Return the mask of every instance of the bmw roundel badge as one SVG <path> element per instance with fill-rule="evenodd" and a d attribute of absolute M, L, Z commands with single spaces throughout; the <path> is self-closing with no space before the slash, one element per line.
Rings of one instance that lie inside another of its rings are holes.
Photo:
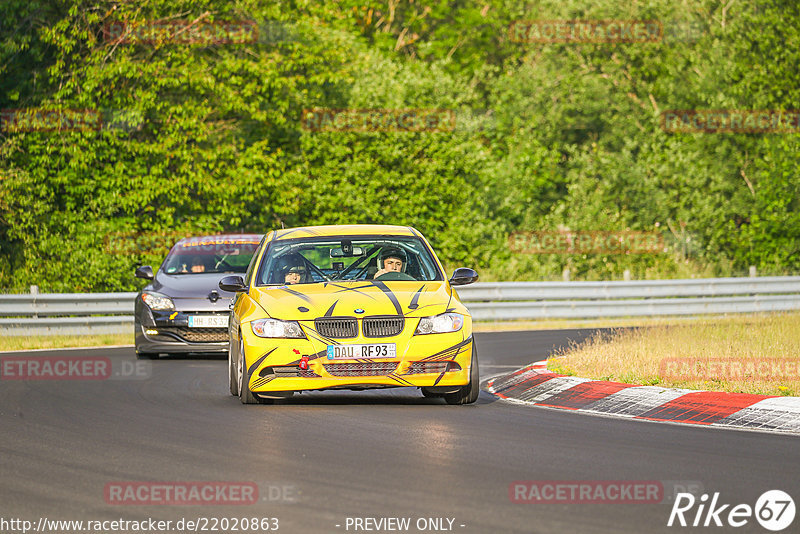
<path fill-rule="evenodd" d="M 360 314 L 364 313 L 365 310 L 360 308 L 356 308 L 353 313 Z"/>

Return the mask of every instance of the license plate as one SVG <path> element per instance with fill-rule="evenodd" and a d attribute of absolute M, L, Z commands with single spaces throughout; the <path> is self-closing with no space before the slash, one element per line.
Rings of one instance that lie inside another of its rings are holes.
<path fill-rule="evenodd" d="M 347 359 L 370 358 L 396 358 L 396 344 L 361 344 L 339 345 L 327 345 L 327 359 Z"/>
<path fill-rule="evenodd" d="M 188 316 L 188 326 L 191 328 L 212 327 L 223 328 L 227 328 L 228 324 L 229 316 L 225 315 L 221 316 Z"/>

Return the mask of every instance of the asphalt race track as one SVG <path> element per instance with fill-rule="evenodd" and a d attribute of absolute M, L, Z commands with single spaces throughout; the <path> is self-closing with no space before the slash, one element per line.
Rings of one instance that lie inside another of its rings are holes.
<path fill-rule="evenodd" d="M 560 481 L 591 480 L 657 481 L 700 484 L 707 493 L 719 492 L 720 503 L 753 505 L 764 490 L 780 489 L 800 500 L 800 437 L 624 420 L 513 404 L 483 393 L 475 406 L 449 406 L 437 399 L 426 399 L 415 389 L 304 394 L 274 405 L 244 406 L 227 392 L 226 361 L 220 358 L 161 359 L 148 368 L 149 378 L 88 381 L 0 381 L 0 510 L 3 518 L 85 520 L 156 518 L 166 520 L 205 517 L 273 517 L 279 519 L 279 532 L 356 532 L 346 518 L 411 517 L 413 526 L 417 518 L 451 518 L 454 532 L 545 532 L 549 533 L 709 531 L 766 532 L 753 518 L 741 529 L 666 527 L 672 504 L 535 504 L 510 502 L 509 485 L 518 480 Z M 107 484 L 122 481 L 235 481 L 256 483 L 260 501 L 246 506 L 109 505 L 103 492 Z M 476 334 L 483 380 L 547 356 L 553 348 L 589 334 L 588 330 Z M 135 362 L 133 348 L 33 352 L 31 356 L 106 356 L 116 365 Z M 785 532 L 796 531 L 800 518 Z"/>

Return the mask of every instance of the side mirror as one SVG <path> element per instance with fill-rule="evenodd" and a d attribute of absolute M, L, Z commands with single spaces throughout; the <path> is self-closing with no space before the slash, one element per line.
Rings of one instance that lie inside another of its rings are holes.
<path fill-rule="evenodd" d="M 479 277 L 478 273 L 474 270 L 469 268 L 462 267 L 456 269 L 453 274 L 449 281 L 452 286 L 466 285 L 477 281 Z"/>
<path fill-rule="evenodd" d="M 147 265 L 143 265 L 145 266 L 140 266 L 136 268 L 134 273 L 135 277 L 150 280 L 154 279 L 154 274 L 151 266 Z"/>
<path fill-rule="evenodd" d="M 236 293 L 237 292 L 242 292 L 247 290 L 247 288 L 242 277 L 237 275 L 232 275 L 222 278 L 219 282 L 219 288 L 225 291 Z"/>

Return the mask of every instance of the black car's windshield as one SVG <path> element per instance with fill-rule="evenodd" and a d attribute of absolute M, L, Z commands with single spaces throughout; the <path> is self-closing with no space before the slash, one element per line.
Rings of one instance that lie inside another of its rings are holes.
<path fill-rule="evenodd" d="M 193 238 L 179 242 L 172 249 L 164 261 L 161 270 L 167 274 L 175 275 L 209 273 L 244 273 L 259 243 L 259 239 L 230 237 L 220 238 Z"/>
<path fill-rule="evenodd" d="M 300 284 L 342 280 L 364 280 L 399 281 L 404 280 L 431 281 L 443 279 L 435 261 L 425 244 L 417 237 L 353 236 L 327 238 L 283 240 L 272 243 L 260 266 L 257 281 L 257 285 L 290 284 Z"/>

